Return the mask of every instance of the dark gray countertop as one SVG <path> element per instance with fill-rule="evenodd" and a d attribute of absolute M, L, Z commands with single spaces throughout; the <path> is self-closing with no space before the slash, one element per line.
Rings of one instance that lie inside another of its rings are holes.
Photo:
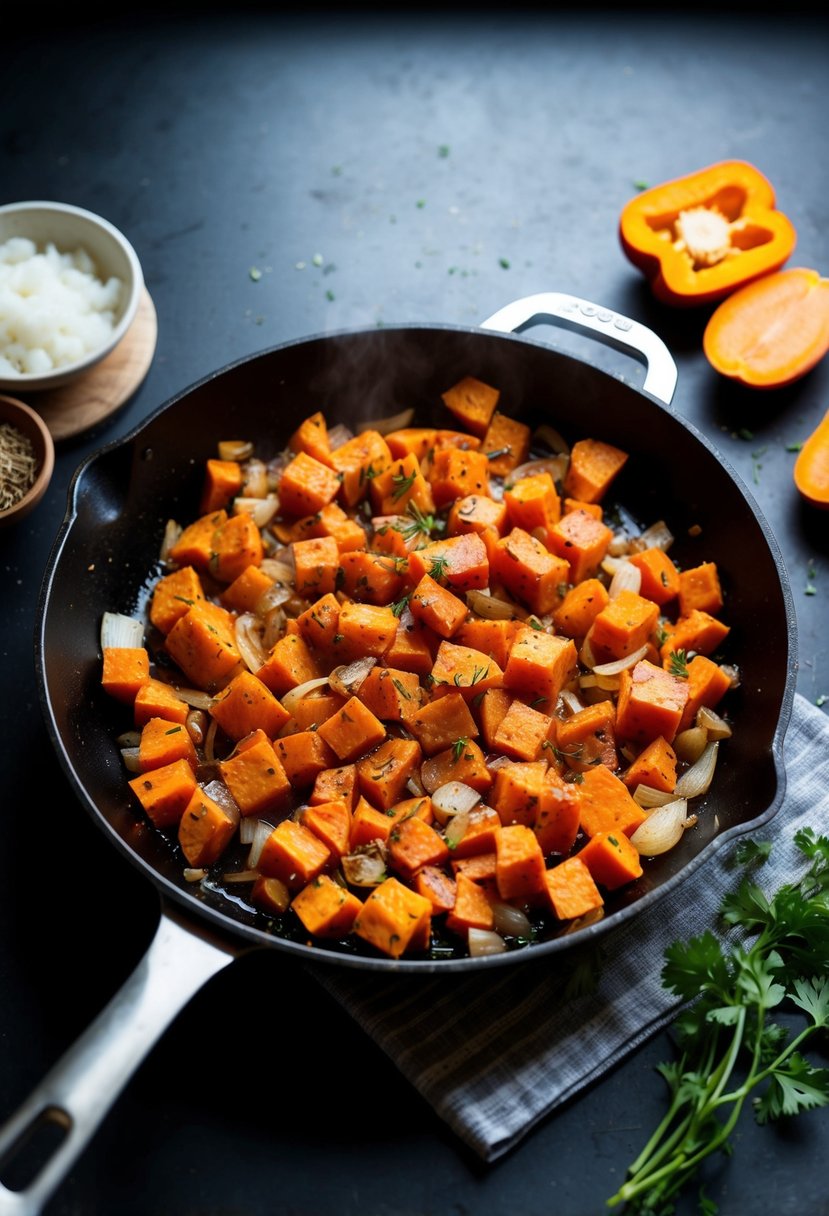
<path fill-rule="evenodd" d="M 748 159 L 767 175 L 799 236 L 791 264 L 829 272 L 826 82 L 829 77 L 829 27 L 790 7 L 783 16 L 707 9 L 672 18 L 655 8 L 515 11 L 509 16 L 335 10 L 309 5 L 291 20 L 241 5 L 218 11 L 159 10 L 92 23 L 19 16 L 0 72 L 0 202 L 40 198 L 76 203 L 104 215 L 127 234 L 138 253 L 159 319 L 158 346 L 147 379 L 116 416 L 60 445 L 51 490 L 23 527 L 0 534 L 4 611 L 2 729 L 5 762 L 0 859 L 0 1119 L 11 1112 L 137 964 L 157 920 L 156 895 L 84 817 L 54 758 L 39 710 L 31 636 L 40 583 L 77 464 L 209 372 L 280 342 L 350 328 L 426 321 L 474 327 L 511 300 L 542 291 L 567 291 L 643 322 L 666 341 L 680 370 L 673 406 L 713 441 L 753 495 L 780 543 L 798 617 L 798 690 L 813 702 L 829 694 L 827 516 L 802 505 L 792 483 L 793 452 L 829 406 L 829 361 L 786 390 L 760 394 L 718 379 L 701 352 L 705 313 L 659 306 L 618 245 L 618 215 L 640 180 L 655 184 L 723 159 Z M 253 1216 L 272 1212 L 388 1215 L 597 1216 L 663 1109 L 663 1087 L 653 1067 L 673 1050 L 660 1034 L 545 1123 L 499 1164 L 486 1168 L 463 1149 L 358 1028 L 329 1008 L 331 1052 L 290 1071 L 286 1046 L 319 1007 L 320 994 L 291 964 L 251 955 L 209 983 L 182 1013 L 119 1099 L 91 1145 L 47 1207 L 48 1216 Z M 735 1136 L 736 1155 L 711 1169 L 705 1188 L 724 1216 L 818 1216 L 829 1211 L 827 1117 L 820 1111 L 786 1127 L 757 1129 L 747 1115 Z M 640 364 L 557 329 L 549 341 L 638 385 Z M 337 1119 L 322 1125 L 320 1098 L 336 1099 Z"/>

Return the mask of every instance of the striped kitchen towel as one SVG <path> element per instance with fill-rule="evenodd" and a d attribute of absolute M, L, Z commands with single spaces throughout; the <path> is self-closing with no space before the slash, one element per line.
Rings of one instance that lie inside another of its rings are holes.
<path fill-rule="evenodd" d="M 572 994 L 580 952 L 481 972 L 449 973 L 426 979 L 410 974 L 389 977 L 368 971 L 313 968 L 316 978 L 378 1044 L 451 1129 L 485 1161 L 492 1162 L 512 1148 L 533 1126 L 665 1025 L 677 1011 L 677 1000 L 662 987 L 661 970 L 667 945 L 715 927 L 723 893 L 736 883 L 732 846 L 722 849 L 706 866 L 643 914 L 600 938 L 601 963 L 598 986 L 581 995 Z M 810 825 L 818 831 L 829 831 L 829 719 L 797 693 L 784 745 L 786 792 L 780 809 L 757 835 L 774 845 L 757 878 L 768 891 L 800 875 L 805 865 L 792 840 L 797 829 Z"/>

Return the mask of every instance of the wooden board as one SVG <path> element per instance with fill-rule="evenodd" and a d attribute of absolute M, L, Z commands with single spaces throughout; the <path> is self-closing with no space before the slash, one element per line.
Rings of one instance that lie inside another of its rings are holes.
<path fill-rule="evenodd" d="M 114 351 L 77 381 L 52 390 L 27 395 L 27 402 L 45 421 L 55 441 L 70 437 L 88 429 L 110 416 L 126 402 L 144 380 L 154 357 L 157 338 L 157 318 L 154 304 L 145 286 L 133 323 Z"/>

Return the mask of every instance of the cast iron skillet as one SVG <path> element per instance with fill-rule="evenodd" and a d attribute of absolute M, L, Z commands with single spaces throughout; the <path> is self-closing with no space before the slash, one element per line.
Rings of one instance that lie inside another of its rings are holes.
<path fill-rule="evenodd" d="M 160 408 L 131 434 L 88 458 L 76 472 L 43 583 L 37 623 L 37 670 L 45 719 L 59 759 L 80 800 L 113 845 L 157 886 L 161 907 L 160 928 L 146 956 L 107 1009 L 0 1133 L 0 1155 L 45 1113 L 69 1129 L 62 1143 L 26 1192 L 0 1191 L 0 1212 L 34 1213 L 58 1184 L 144 1056 L 183 1006 L 210 977 L 244 950 L 267 946 L 314 961 L 382 972 L 479 971 L 552 955 L 629 920 L 661 898 L 735 836 L 769 821 L 783 799 L 784 779 L 781 751 L 794 691 L 795 617 L 783 561 L 773 534 L 746 489 L 707 440 L 669 408 L 677 374 L 672 358 L 656 335 L 636 323 L 574 297 L 552 293 L 518 300 L 475 329 L 428 325 L 345 332 L 284 344 L 214 372 Z M 440 394 L 468 373 L 500 388 L 502 411 L 534 424 L 548 420 L 569 439 L 600 437 L 632 453 L 613 493 L 643 526 L 665 517 L 676 539 L 672 555 L 682 567 L 715 560 L 723 578 L 729 624 L 728 659 L 742 670 L 742 685 L 728 700 L 737 730 L 723 751 L 708 805 L 676 850 L 647 864 L 643 878 L 614 897 L 603 920 L 575 934 L 484 959 L 399 960 L 313 948 L 275 933 L 218 891 L 195 894 L 182 877 L 182 863 L 166 840 L 138 820 L 117 748 L 113 703 L 100 690 L 99 626 L 104 611 L 134 612 L 141 607 L 153 574 L 166 521 L 193 519 L 205 461 L 221 438 L 252 438 L 263 457 L 278 452 L 301 419 L 320 408 L 330 422 L 354 425 L 414 406 L 418 423 L 449 425 Z M 644 361 L 648 373 L 642 389 L 517 332 L 541 321 L 583 331 Z"/>

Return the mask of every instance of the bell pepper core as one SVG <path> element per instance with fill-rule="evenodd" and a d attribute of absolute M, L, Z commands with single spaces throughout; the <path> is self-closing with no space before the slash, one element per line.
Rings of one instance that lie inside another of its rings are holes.
<path fill-rule="evenodd" d="M 663 302 L 675 306 L 698 306 L 721 300 L 738 288 L 781 267 L 795 248 L 796 232 L 788 218 L 776 208 L 773 186 L 759 170 L 745 161 L 723 161 L 644 191 L 626 203 L 620 215 L 619 236 L 625 255 L 648 278 L 654 295 Z"/>

